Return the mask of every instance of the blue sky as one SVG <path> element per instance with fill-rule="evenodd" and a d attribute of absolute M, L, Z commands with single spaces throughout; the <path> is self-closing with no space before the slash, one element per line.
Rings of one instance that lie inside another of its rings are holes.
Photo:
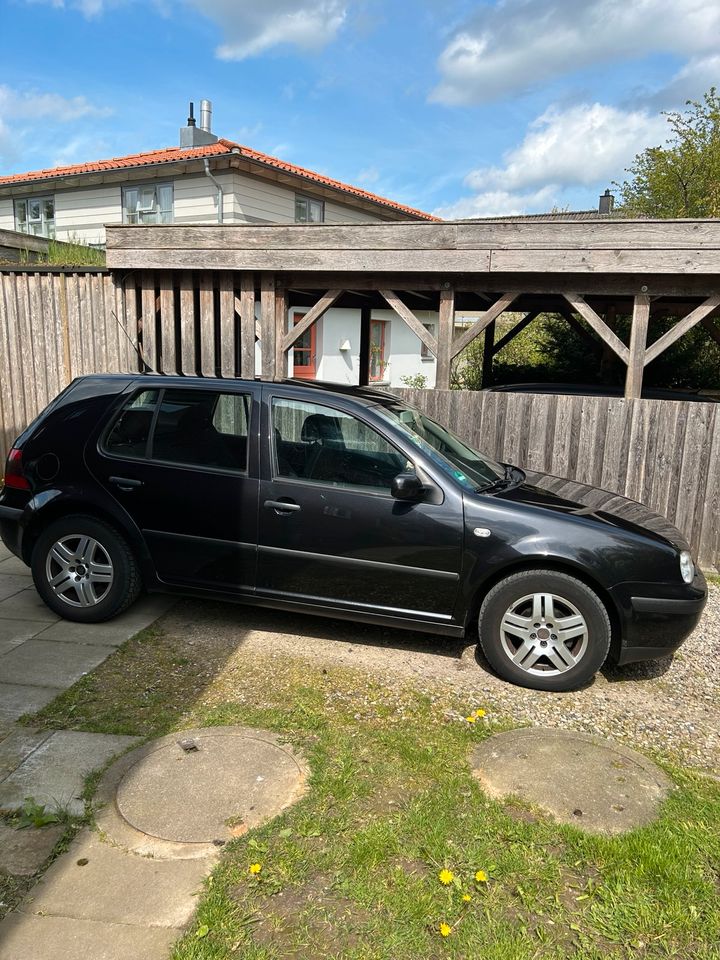
<path fill-rule="evenodd" d="M 0 63 L 0 172 L 7 173 L 103 158 L 176 144 L 189 100 L 212 99 L 215 133 L 406 203 L 449 217 L 544 211 L 554 208 L 589 209 L 643 147 L 663 142 L 666 126 L 660 111 L 679 108 L 720 80 L 720 4 L 711 0 L 276 0 L 0 0 L 4 50 Z"/>

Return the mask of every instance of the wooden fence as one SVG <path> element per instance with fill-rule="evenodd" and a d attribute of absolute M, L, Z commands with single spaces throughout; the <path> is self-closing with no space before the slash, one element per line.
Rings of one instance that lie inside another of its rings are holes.
<path fill-rule="evenodd" d="M 123 291 L 115 288 L 110 273 L 101 269 L 79 269 L 75 271 L 29 269 L 0 270 L 0 456 L 3 462 L 12 441 L 37 414 L 76 376 L 96 372 L 138 371 L 139 365 L 135 350 L 116 319 L 124 315 Z"/>
<path fill-rule="evenodd" d="M 637 500 L 671 520 L 686 535 L 699 562 L 706 567 L 717 565 L 720 558 L 720 404 L 580 396 L 561 396 L 463 391 L 403 390 L 399 392 L 433 418 L 452 427 L 468 443 L 491 456 L 520 466 L 569 478 L 613 491 Z"/>
<path fill-rule="evenodd" d="M 164 372 L 211 376 L 240 374 L 249 363 L 256 337 L 269 328 L 276 305 L 268 290 L 256 321 L 256 293 L 244 274 L 217 273 L 209 277 L 187 272 L 168 282 L 150 272 L 115 283 L 111 274 L 101 269 L 68 270 L 11 269 L 0 271 L 0 456 L 3 460 L 13 439 L 72 378 L 88 373 L 138 371 L 141 366 L 135 346 L 140 342 L 149 365 Z M 720 405 L 683 402 L 431 390 L 401 392 L 436 419 L 451 426 L 471 444 L 497 458 L 605 488 L 643 502 L 674 522 L 688 537 L 700 562 L 708 568 L 720 561 Z"/>

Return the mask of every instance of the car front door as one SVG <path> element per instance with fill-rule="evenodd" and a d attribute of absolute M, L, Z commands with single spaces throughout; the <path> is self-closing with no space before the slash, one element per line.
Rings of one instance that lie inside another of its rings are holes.
<path fill-rule="evenodd" d="M 95 476 L 131 517 L 142 533 L 160 579 L 169 583 L 248 593 L 254 588 L 257 539 L 258 470 L 257 437 L 259 418 L 259 388 L 246 384 L 232 385 L 212 386 L 136 388 L 87 456 Z"/>
<path fill-rule="evenodd" d="M 266 386 L 264 390 L 261 469 L 257 595 L 397 617 L 450 623 L 458 591 L 461 564 L 463 518 L 461 497 L 455 492 L 435 488 L 433 502 L 403 502 L 390 496 L 392 478 L 415 467 L 399 441 L 393 442 L 351 405 L 335 406 L 294 398 L 288 390 Z"/>

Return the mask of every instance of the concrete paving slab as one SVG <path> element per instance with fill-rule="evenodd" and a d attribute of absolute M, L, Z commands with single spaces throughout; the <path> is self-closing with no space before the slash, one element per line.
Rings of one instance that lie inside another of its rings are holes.
<path fill-rule="evenodd" d="M 19 558 L 11 555 L 4 559 L 0 559 L 0 576 L 7 574 L 11 574 L 28 577 L 32 576 L 31 569 Z"/>
<path fill-rule="evenodd" d="M 0 682 L 0 723 L 6 723 L 16 720 L 25 713 L 33 713 L 41 709 L 58 696 L 59 690 L 55 688 L 23 684 L 15 684 Z M 3 671 L 2 660 L 0 660 L 0 677 L 4 676 Z"/>
<path fill-rule="evenodd" d="M 0 743 L 0 781 L 10 774 L 15 769 L 46 740 L 51 736 L 52 731 L 40 731 L 35 729 L 18 727 L 11 731 L 8 736 L 4 737 Z"/>
<path fill-rule="evenodd" d="M 163 615 L 175 602 L 173 597 L 158 596 L 143 597 L 126 612 L 110 621 L 97 624 L 84 624 L 63 620 L 43 629 L 37 639 L 95 645 L 118 646 Z"/>
<path fill-rule="evenodd" d="M 51 641 L 31 639 L 4 654 L 0 663 L 0 676 L 4 682 L 15 684 L 28 684 L 66 689 L 104 660 L 115 649 L 112 647 L 86 644 L 66 643 L 61 644 Z"/>
<path fill-rule="evenodd" d="M 133 854 L 101 841 L 98 835 L 85 830 L 71 846 L 67 853 L 54 863 L 30 893 L 30 897 L 20 908 L 26 913 L 153 927 L 179 928 L 189 922 L 195 909 L 203 878 L 214 865 L 214 860 L 158 860 Z"/>
<path fill-rule="evenodd" d="M 19 575 L 13 575 L 9 574 L 0 575 L 0 602 L 22 591 L 28 589 L 28 581 L 27 577 Z"/>
<path fill-rule="evenodd" d="M 656 765 L 635 751 L 606 740 L 571 731 L 537 728 L 524 728 L 492 736 L 474 749 L 471 758 L 473 773 L 487 793 L 496 797 L 516 796 L 545 810 L 558 820 L 590 832 L 616 834 L 634 829 L 655 819 L 660 804 L 672 788 L 672 783 Z"/>
<path fill-rule="evenodd" d="M 32 638 L 48 627 L 46 622 L 36 620 L 0 619 L 0 643 L 17 642 Z"/>
<path fill-rule="evenodd" d="M 63 825 L 53 824 L 40 828 L 14 829 L 4 822 L 0 822 L 0 874 L 25 877 L 34 875 L 48 858 L 65 830 Z"/>
<path fill-rule="evenodd" d="M 91 960 L 167 960 L 173 944 L 182 931 L 159 927 L 149 928 L 80 920 L 62 917 L 34 917 L 15 912 L 6 917 L 0 924 L 0 947 L 2 960 L 77 960 L 82 957 Z"/>
<path fill-rule="evenodd" d="M 44 804 L 50 809 L 66 809 L 77 816 L 84 812 L 84 803 L 80 798 L 85 777 L 94 770 L 102 766 L 111 757 L 137 741 L 136 737 L 116 736 L 68 731 L 56 731 L 46 740 L 15 770 L 0 783 L 0 809 L 19 809 L 26 797 L 31 796 L 39 803 Z"/>
<path fill-rule="evenodd" d="M 43 621 L 48 623 L 55 622 L 60 619 L 41 600 L 34 587 L 28 587 L 26 578 L 17 578 L 21 583 L 21 588 L 10 597 L 0 600 L 0 619 L 29 620 Z"/>

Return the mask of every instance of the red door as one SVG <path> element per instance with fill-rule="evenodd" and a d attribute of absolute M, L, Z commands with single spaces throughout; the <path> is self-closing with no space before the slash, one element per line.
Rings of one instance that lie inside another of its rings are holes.
<path fill-rule="evenodd" d="M 317 323 L 315 323 L 293 344 L 293 377 L 303 379 L 316 379 L 316 339 Z M 293 325 L 299 323 L 306 314 L 293 313 Z"/>

